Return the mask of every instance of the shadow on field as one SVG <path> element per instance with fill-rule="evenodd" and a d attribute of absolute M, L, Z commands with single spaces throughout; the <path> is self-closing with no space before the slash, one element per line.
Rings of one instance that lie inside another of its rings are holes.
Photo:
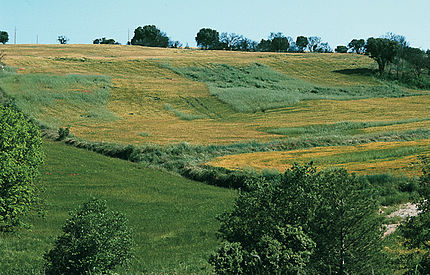
<path fill-rule="evenodd" d="M 367 68 L 357 68 L 355 69 L 350 69 L 334 70 L 333 72 L 342 74 L 347 75 L 359 75 L 370 76 L 374 75 L 374 70 Z"/>

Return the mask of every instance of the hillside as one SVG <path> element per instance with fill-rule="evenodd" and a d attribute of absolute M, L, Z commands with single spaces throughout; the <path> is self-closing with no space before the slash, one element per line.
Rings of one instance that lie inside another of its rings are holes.
<path fill-rule="evenodd" d="M 407 131 L 428 131 L 430 124 L 429 108 L 430 96 L 427 91 L 411 91 L 377 79 L 371 73 L 375 66 L 372 60 L 366 56 L 353 54 L 288 54 L 168 49 L 111 45 L 4 45 L 0 49 L 6 52 L 5 63 L 15 68 L 0 78 L 0 86 L 5 94 L 16 99 L 17 105 L 31 116 L 53 129 L 68 126 L 73 134 L 86 140 L 141 145 L 148 143 L 167 144 L 186 142 L 197 145 L 226 144 L 255 140 L 261 142 L 277 140 L 324 138 L 329 140 L 333 137 L 348 140 L 358 135 L 368 142 L 379 140 L 375 136 L 388 136 L 387 141 Z M 417 151 L 409 150 L 405 157 L 416 157 Z M 397 163 L 395 155 L 392 159 L 394 169 L 405 162 Z M 391 169 L 376 169 L 371 172 L 391 172 Z M 413 135 L 407 140 L 419 138 Z M 418 152 L 427 153 L 427 149 Z M 351 165 L 344 166 L 352 169 Z"/>
<path fill-rule="evenodd" d="M 233 190 L 214 187 L 184 179 L 167 173 L 147 168 L 125 161 L 114 159 L 53 142 L 45 142 L 44 147 L 46 158 L 43 170 L 42 181 L 45 192 L 41 195 L 44 202 L 45 216 L 40 216 L 35 213 L 28 218 L 33 226 L 30 230 L 22 230 L 16 234 L 0 238 L 0 253 L 2 257 L 0 264 L 1 274 L 39 274 L 43 264 L 43 255 L 53 244 L 70 212 L 79 205 L 93 197 L 105 199 L 109 207 L 125 214 L 132 229 L 136 245 L 134 249 L 135 258 L 130 272 L 179 272 L 196 273 L 208 269 L 207 258 L 217 245 L 215 233 L 219 225 L 214 217 L 229 209 L 236 194 Z"/>

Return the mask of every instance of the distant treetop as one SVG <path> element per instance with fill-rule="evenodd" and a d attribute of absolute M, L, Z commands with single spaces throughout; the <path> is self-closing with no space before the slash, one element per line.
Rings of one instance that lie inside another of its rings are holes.
<path fill-rule="evenodd" d="M 145 26 L 136 28 L 134 32 L 134 36 L 131 41 L 132 46 L 133 45 L 137 45 L 153 47 L 162 47 L 167 48 L 169 45 L 169 39 L 165 33 L 160 31 L 155 25 L 147 25 Z"/>

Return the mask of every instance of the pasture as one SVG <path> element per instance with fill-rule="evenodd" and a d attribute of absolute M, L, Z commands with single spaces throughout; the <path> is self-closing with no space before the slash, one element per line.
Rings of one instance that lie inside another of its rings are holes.
<path fill-rule="evenodd" d="M 169 272 L 190 273 L 209 272 L 207 259 L 217 244 L 215 233 L 219 225 L 214 217 L 229 209 L 236 195 L 235 191 L 188 180 L 168 173 L 146 168 L 140 165 L 121 160 L 110 158 L 94 153 L 53 142 L 44 142 L 46 158 L 41 181 L 45 190 L 42 195 L 45 212 L 43 216 L 34 213 L 28 218 L 33 227 L 29 230 L 22 230 L 13 235 L 3 235 L 0 239 L 0 269 L 2 274 L 38 274 L 43 268 L 43 254 L 52 246 L 71 210 L 93 197 L 105 199 L 110 209 L 122 212 L 128 219 L 136 244 L 134 251 L 135 258 L 129 272 L 136 273 L 147 272 L 154 273 Z"/>
<path fill-rule="evenodd" d="M 93 196 L 106 199 L 110 208 L 121 211 L 129 218 L 137 244 L 131 272 L 147 272 L 206 273 L 211 271 L 206 259 L 218 244 L 215 234 L 219 224 L 214 217 L 231 207 L 237 191 L 188 180 L 176 175 L 188 168 L 197 174 L 205 169 L 201 164 L 232 169 L 249 169 L 271 173 L 273 169 L 284 171 L 295 161 L 302 162 L 312 161 L 319 167 L 342 167 L 362 175 L 373 175 L 374 183 L 381 177 L 385 205 L 410 201 L 410 194 L 398 188 L 405 179 L 400 177 L 414 177 L 420 174 L 418 155 L 430 155 L 430 95 L 428 91 L 407 89 L 375 78 L 372 73 L 375 68 L 373 61 L 364 55 L 348 54 L 298 54 L 254 53 L 184 49 L 166 49 L 113 45 L 0 45 L 6 55 L 3 61 L 10 67 L 0 74 L 0 91 L 20 109 L 43 126 L 55 132 L 59 127 L 69 127 L 73 135 L 66 143 L 115 152 L 133 145 L 137 163 L 110 158 L 55 142 L 45 140 L 46 162 L 42 177 L 46 214 L 43 218 L 35 213 L 29 217 L 34 228 L 0 239 L 0 252 L 4 260 L 0 264 L 0 269 L 6 273 L 38 274 L 42 267 L 42 255 L 52 244 L 70 210 Z"/>

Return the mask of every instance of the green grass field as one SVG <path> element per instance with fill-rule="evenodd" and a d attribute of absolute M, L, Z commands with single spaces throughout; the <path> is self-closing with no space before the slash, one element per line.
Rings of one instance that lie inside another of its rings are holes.
<path fill-rule="evenodd" d="M 144 168 L 140 165 L 99 155 L 94 153 L 53 142 L 45 142 L 46 162 L 41 179 L 45 189 L 43 197 L 45 199 L 46 213 L 44 219 L 35 214 L 28 218 L 33 225 L 32 230 L 23 230 L 13 235 L 3 235 L 0 239 L 0 274 L 36 274 L 42 267 L 43 261 L 42 256 L 52 245 L 55 238 L 61 231 L 61 227 L 68 217 L 68 212 L 92 197 L 105 199 L 111 209 L 124 213 L 128 219 L 137 245 L 134 250 L 135 256 L 130 272 L 135 273 L 147 272 L 154 273 L 203 273 L 209 272 L 207 258 L 217 245 L 215 233 L 219 225 L 214 216 L 224 212 L 231 206 L 236 193 L 232 190 L 214 187 L 184 179 L 165 172 Z"/>
<path fill-rule="evenodd" d="M 110 208 L 122 212 L 129 218 L 137 243 L 131 273 L 210 273 L 207 261 L 208 254 L 216 248 L 217 215 L 230 208 L 236 195 L 235 191 L 191 181 L 175 175 L 183 167 L 193 166 L 198 170 L 203 163 L 234 169 L 252 168 L 257 170 L 272 169 L 285 170 L 295 161 L 313 161 L 320 166 L 338 166 L 360 174 L 416 177 L 420 172 L 417 155 L 429 155 L 430 125 L 430 91 L 408 89 L 375 78 L 372 73 L 376 65 L 367 56 L 354 54 L 294 54 L 188 50 L 109 45 L 0 45 L 6 54 L 4 61 L 10 68 L 0 73 L 0 91 L 30 117 L 55 132 L 60 127 L 70 126 L 73 144 L 99 142 L 100 148 L 114 151 L 119 147 L 131 144 L 140 150 L 141 164 L 111 158 L 49 141 L 44 146 L 47 158 L 42 178 L 45 187 L 46 217 L 42 218 L 35 214 L 28 218 L 34 226 L 31 231 L 23 230 L 14 235 L 4 235 L 0 240 L 0 270 L 7 274 L 37 274 L 42 268 L 42 256 L 59 233 L 69 211 L 93 196 L 106 199 Z M 386 201 L 403 202 L 409 195 L 402 194 Z M 165 170 L 150 169 L 145 166 L 160 167 Z"/>

